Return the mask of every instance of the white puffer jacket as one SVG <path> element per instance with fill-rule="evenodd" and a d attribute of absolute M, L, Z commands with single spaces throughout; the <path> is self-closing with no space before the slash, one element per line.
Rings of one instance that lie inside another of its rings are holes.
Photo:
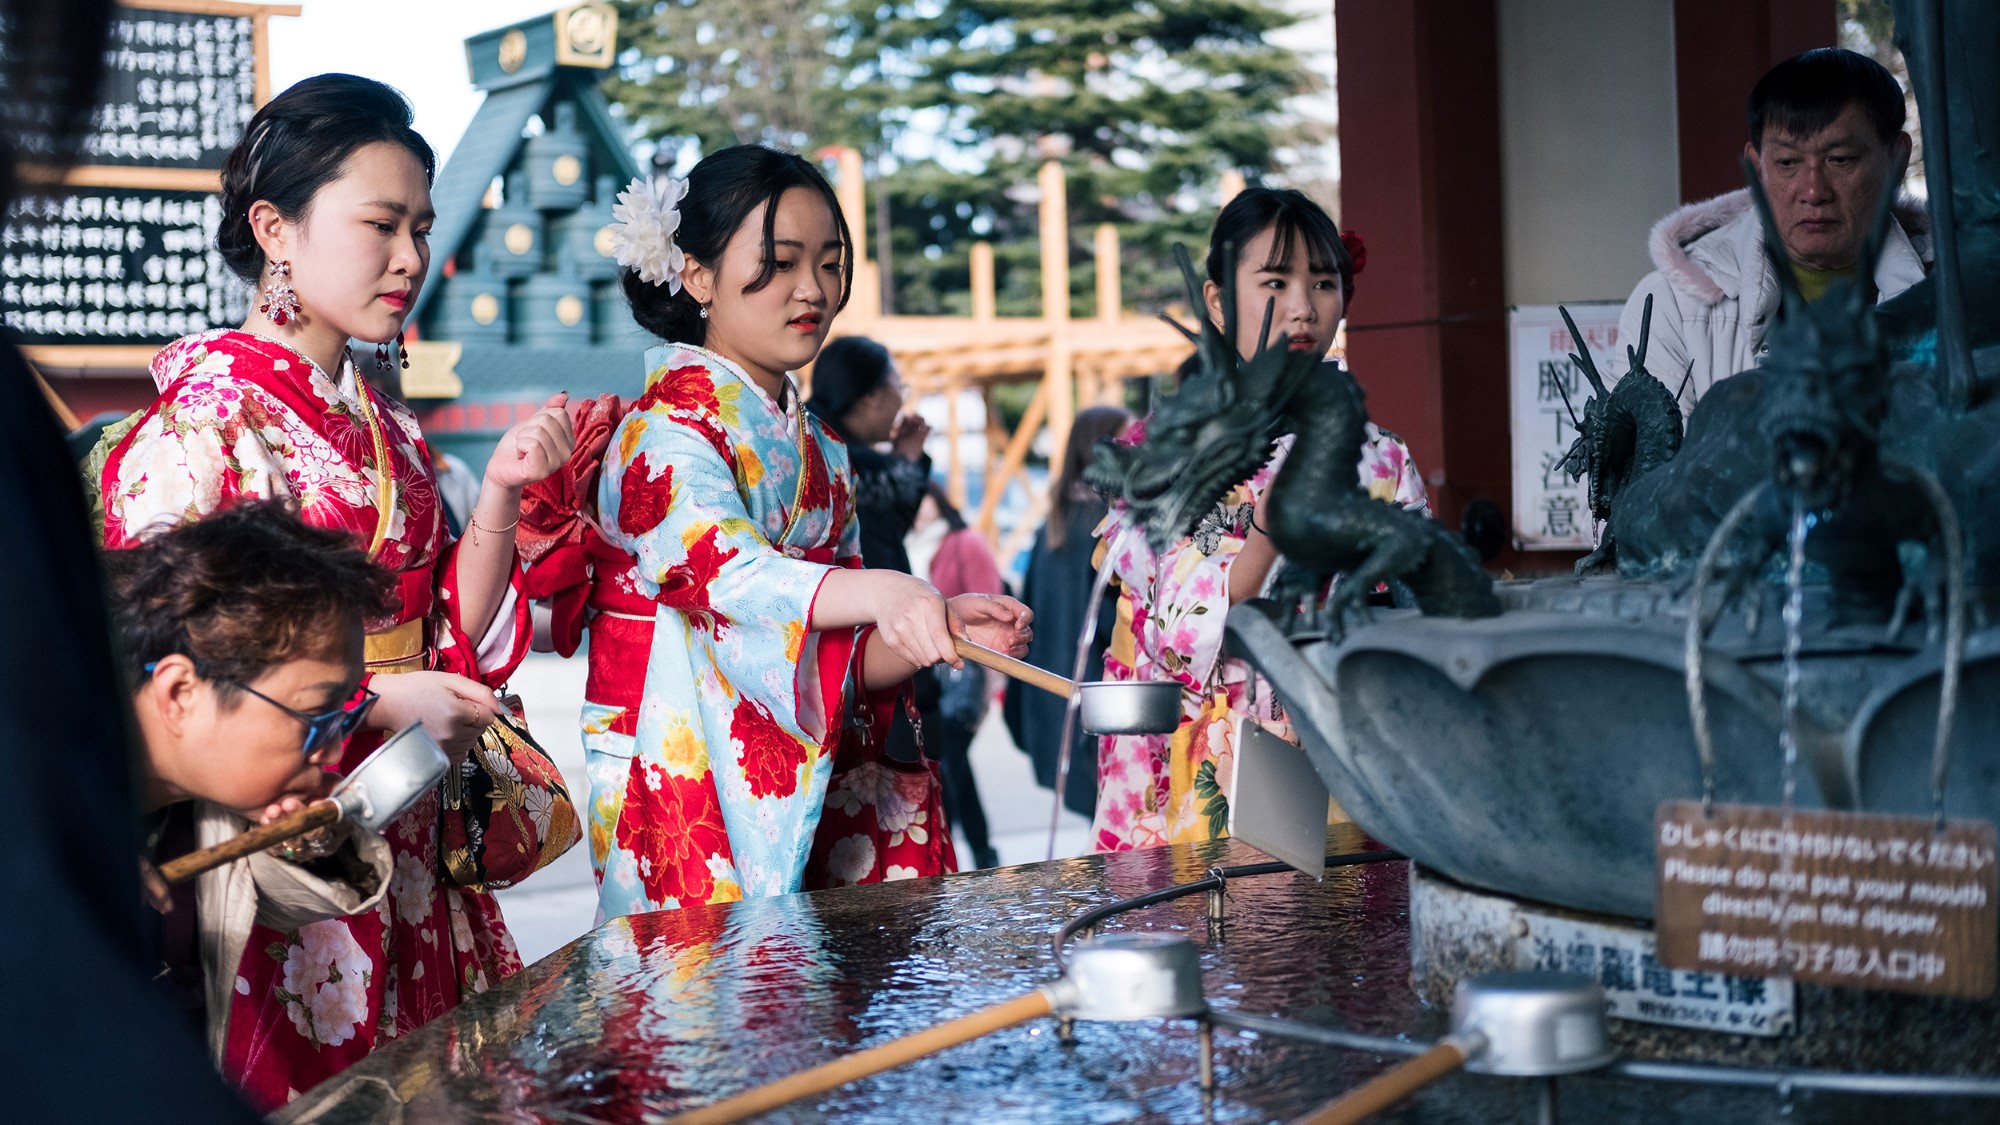
<path fill-rule="evenodd" d="M 1764 255 L 1761 225 L 1747 188 L 1679 208 L 1654 225 L 1648 249 L 1657 270 L 1640 281 L 1623 310 L 1619 324 L 1620 358 L 1617 369 L 1624 370 L 1623 345 L 1637 345 L 1645 297 L 1655 298 L 1645 367 L 1671 391 L 1679 390 L 1684 417 L 1714 382 L 1761 364 L 1766 330 L 1781 300 L 1774 269 Z M 1924 277 L 1931 255 L 1928 220 L 1922 204 L 1907 196 L 1898 201 L 1889 238 L 1873 275 L 1879 301 L 1899 295 Z M 1685 391 L 1680 387 L 1693 361 Z"/>

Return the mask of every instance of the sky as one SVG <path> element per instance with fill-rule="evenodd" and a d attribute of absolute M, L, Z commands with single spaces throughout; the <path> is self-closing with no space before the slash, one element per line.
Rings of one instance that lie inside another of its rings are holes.
<path fill-rule="evenodd" d="M 469 84 L 462 41 L 476 33 L 552 12 L 563 6 L 563 0 L 303 0 L 301 16 L 272 18 L 270 36 L 273 93 L 312 75 L 341 70 L 383 81 L 403 91 L 415 109 L 415 127 L 447 159 L 483 97 Z M 1309 19 L 1273 37 L 1296 51 L 1328 81 L 1327 93 L 1298 105 L 1299 112 L 1333 121 L 1332 0 L 1287 0 Z M 1331 146 L 1311 157 L 1328 165 L 1312 179 L 1335 179 Z"/>

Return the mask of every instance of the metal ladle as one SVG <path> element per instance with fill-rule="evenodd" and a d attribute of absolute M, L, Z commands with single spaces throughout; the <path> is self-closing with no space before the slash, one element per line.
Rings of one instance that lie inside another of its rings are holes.
<path fill-rule="evenodd" d="M 1197 950 L 1189 939 L 1169 934 L 1125 933 L 1080 942 L 1072 949 L 1068 970 L 1059 980 L 1028 994 L 914 1034 L 873 1047 L 667 1119 L 667 1125 L 729 1125 L 1042 1016 L 1118 1021 L 1201 1017 L 1207 1012 Z M 1205 1080 L 1210 1070 L 1207 1051 L 1203 1052 Z M 1203 1023 L 1205 1048 L 1208 1044 L 1207 1023 Z"/>
<path fill-rule="evenodd" d="M 1080 683 L 961 638 L 955 638 L 955 649 L 961 657 L 1065 699 L 1077 697 L 1080 707 L 1079 721 L 1086 733 L 1101 735 L 1173 733 L 1180 721 L 1181 684 L 1171 681 L 1093 681 Z"/>
<path fill-rule="evenodd" d="M 1524 971 L 1491 973 L 1458 982 L 1453 1000 L 1453 1032 L 1428 1050 L 1300 1119 L 1292 1125 L 1352 1125 L 1388 1108 L 1459 1069 L 1495 1075 L 1550 1078 L 1604 1067 L 1616 1059 L 1608 1038 L 1602 989 L 1592 978 L 1576 974 Z"/>
<path fill-rule="evenodd" d="M 168 884 L 178 884 L 203 872 L 344 819 L 378 833 L 444 777 L 450 762 L 439 744 L 418 724 L 412 724 L 385 741 L 326 797 L 267 825 L 255 826 L 228 841 L 183 855 L 160 866 L 159 873 Z"/>

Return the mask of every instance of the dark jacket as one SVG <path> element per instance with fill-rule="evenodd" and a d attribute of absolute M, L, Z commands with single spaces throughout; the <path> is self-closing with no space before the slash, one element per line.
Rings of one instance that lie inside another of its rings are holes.
<path fill-rule="evenodd" d="M 1024 578 L 1021 599 L 1034 613 L 1034 631 L 1026 661 L 1067 678 L 1072 674 L 1094 572 L 1090 563 L 1098 542 L 1093 533 L 1107 511 L 1106 505 L 1095 497 L 1071 505 L 1061 549 L 1050 548 L 1046 527 L 1038 531 Z M 1004 695 L 1003 715 L 1016 744 L 1032 759 L 1037 783 L 1053 790 L 1066 701 L 1011 679 Z M 1093 816 L 1097 789 L 1096 740 L 1079 730 L 1073 732 L 1073 747 L 1064 797 L 1065 806 L 1085 817 Z M 1095 639 L 1082 680 L 1102 679 L 1103 658 L 1115 618 L 1115 599 L 1107 596 L 1100 605 Z"/>
<path fill-rule="evenodd" d="M 847 442 L 852 472 L 856 509 L 859 520 L 862 558 L 865 568 L 910 572 L 910 564 L 904 540 L 911 529 L 929 483 L 932 463 L 927 455 L 912 461 L 851 440 Z"/>

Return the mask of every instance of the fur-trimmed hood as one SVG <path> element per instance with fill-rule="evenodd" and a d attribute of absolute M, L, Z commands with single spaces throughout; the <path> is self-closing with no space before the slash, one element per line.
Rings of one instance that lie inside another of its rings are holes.
<path fill-rule="evenodd" d="M 1679 208 L 1654 224 L 1647 245 L 1654 265 L 1673 288 L 1709 304 L 1744 295 L 1745 281 L 1761 276 L 1766 266 L 1762 250 L 1762 231 L 1747 187 Z M 1893 209 L 1895 220 L 1917 259 L 1926 266 L 1933 260 L 1928 216 L 1923 204 L 1910 195 L 1901 195 Z M 1893 246 L 1885 250 L 1885 258 L 1894 252 Z"/>

